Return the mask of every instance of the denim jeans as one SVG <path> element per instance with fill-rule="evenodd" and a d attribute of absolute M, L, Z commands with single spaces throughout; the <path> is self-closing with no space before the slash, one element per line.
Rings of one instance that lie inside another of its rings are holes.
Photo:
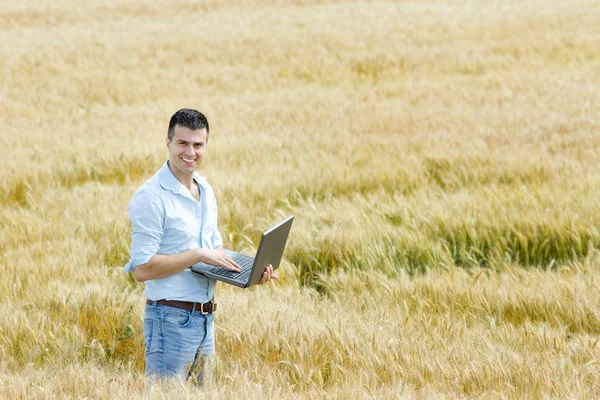
<path fill-rule="evenodd" d="M 146 304 L 143 326 L 144 331 L 145 357 L 146 364 L 145 369 L 146 376 L 150 378 L 163 378 L 180 377 L 200 385 L 211 382 L 213 377 L 213 370 L 215 347 L 214 324 L 214 314 L 202 314 L 198 311 L 194 312 L 163 305 L 154 302 L 150 305 Z"/>

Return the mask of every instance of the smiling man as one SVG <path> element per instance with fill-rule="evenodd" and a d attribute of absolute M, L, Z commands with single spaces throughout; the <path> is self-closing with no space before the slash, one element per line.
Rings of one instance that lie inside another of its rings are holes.
<path fill-rule="evenodd" d="M 125 272 L 132 272 L 138 282 L 145 282 L 146 305 L 143 324 L 145 344 L 146 376 L 151 377 L 180 377 L 204 383 L 212 377 L 211 360 L 215 352 L 214 315 L 216 308 L 214 297 L 216 281 L 192 272 L 189 267 L 195 263 L 202 262 L 238 272 L 240 268 L 222 249 L 222 239 L 217 226 L 217 205 L 214 192 L 206 180 L 195 172 L 207 151 L 209 135 L 209 125 L 205 115 L 195 110 L 182 108 L 171 117 L 166 140 L 169 158 L 158 172 L 138 189 L 129 203 L 129 216 L 132 226 L 131 258 L 124 268 Z M 276 278 L 271 265 L 267 265 L 260 284 Z"/>

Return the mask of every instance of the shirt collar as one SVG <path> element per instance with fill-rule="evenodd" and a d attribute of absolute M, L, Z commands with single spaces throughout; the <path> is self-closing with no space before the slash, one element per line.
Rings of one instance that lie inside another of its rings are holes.
<path fill-rule="evenodd" d="M 163 165 L 159 171 L 160 184 L 164 189 L 172 191 L 174 193 L 183 194 L 184 187 L 175 176 L 170 169 L 167 160 Z M 194 180 L 203 188 L 206 188 L 207 184 L 205 178 L 194 172 L 193 175 Z"/>

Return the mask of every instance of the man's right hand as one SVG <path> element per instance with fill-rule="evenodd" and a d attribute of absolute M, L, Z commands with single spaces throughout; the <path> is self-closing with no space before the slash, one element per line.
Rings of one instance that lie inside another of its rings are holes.
<path fill-rule="evenodd" d="M 207 264 L 219 267 L 235 272 L 240 272 L 241 268 L 230 256 L 225 253 L 222 249 L 218 248 L 219 249 L 203 249 L 202 259 L 201 261 Z"/>
<path fill-rule="evenodd" d="M 231 259 L 221 248 L 210 250 L 208 249 L 196 248 L 176 254 L 155 254 L 147 263 L 135 267 L 133 271 L 135 278 L 138 282 L 143 282 L 150 280 L 164 278 L 180 272 L 192 265 L 198 262 L 202 262 L 236 272 L 241 272 L 240 266 Z"/>

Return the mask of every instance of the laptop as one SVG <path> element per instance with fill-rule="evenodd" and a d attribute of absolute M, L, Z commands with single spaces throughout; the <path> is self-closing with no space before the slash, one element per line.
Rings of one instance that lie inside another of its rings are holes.
<path fill-rule="evenodd" d="M 224 249 L 225 253 L 232 257 L 235 262 L 242 268 L 240 272 L 230 271 L 224 268 L 214 266 L 200 262 L 193 265 L 190 268 L 193 272 L 201 274 L 207 277 L 243 288 L 249 287 L 261 281 L 265 265 L 271 264 L 274 270 L 278 268 L 281 260 L 294 217 L 290 216 L 284 220 L 263 233 L 256 255 L 253 257 L 229 250 Z"/>

